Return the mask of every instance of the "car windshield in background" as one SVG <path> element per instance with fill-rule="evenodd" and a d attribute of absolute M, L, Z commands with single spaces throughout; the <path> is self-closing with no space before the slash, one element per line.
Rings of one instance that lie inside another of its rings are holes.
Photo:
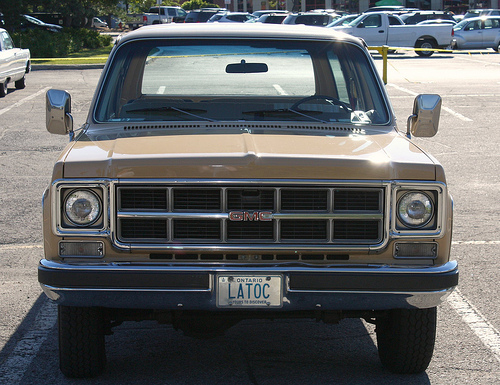
<path fill-rule="evenodd" d="M 182 40 L 170 39 L 133 42 L 124 45 L 116 52 L 97 101 L 94 117 L 97 122 L 210 121 L 243 121 L 254 122 L 271 121 L 292 122 L 353 123 L 361 125 L 379 125 L 388 124 L 389 116 L 379 83 L 365 53 L 358 46 L 325 41 L 293 41 L 212 39 Z"/>

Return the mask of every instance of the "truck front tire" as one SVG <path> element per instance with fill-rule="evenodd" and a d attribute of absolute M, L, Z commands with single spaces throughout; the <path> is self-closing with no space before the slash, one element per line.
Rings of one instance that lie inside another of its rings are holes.
<path fill-rule="evenodd" d="M 425 309 L 397 309 L 389 311 L 386 317 L 380 317 L 377 321 L 376 332 L 379 356 L 382 363 L 387 369 L 394 373 L 401 374 L 414 374 L 422 372 L 426 370 L 431 360 L 433 353 L 436 335 L 437 313 L 436 307 Z"/>
<path fill-rule="evenodd" d="M 106 365 L 105 346 L 105 338 L 103 330 L 104 323 L 102 311 L 97 308 L 58 306 L 59 347 L 60 369 L 65 376 L 73 378 L 81 378 L 94 377 L 102 373 Z"/>

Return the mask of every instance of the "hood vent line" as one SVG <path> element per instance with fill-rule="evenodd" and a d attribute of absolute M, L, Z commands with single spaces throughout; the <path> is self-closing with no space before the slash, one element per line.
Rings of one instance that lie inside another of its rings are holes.
<path fill-rule="evenodd" d="M 330 126 L 320 125 L 301 125 L 267 124 L 233 124 L 215 123 L 213 124 L 158 124 L 136 125 L 124 126 L 124 130 L 127 131 L 159 129 L 195 129 L 197 128 L 202 129 L 219 128 L 255 129 L 290 129 L 330 131 L 346 131 L 358 134 L 364 134 L 365 130 L 361 128 L 355 127 Z"/>

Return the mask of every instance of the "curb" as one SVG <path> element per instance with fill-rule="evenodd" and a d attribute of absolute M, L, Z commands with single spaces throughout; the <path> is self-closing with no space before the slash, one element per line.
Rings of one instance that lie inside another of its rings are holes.
<path fill-rule="evenodd" d="M 80 70 L 89 69 L 103 69 L 106 64 L 49 64 L 34 64 L 32 63 L 31 67 L 31 71 L 44 70 L 69 70 L 82 69 Z"/>

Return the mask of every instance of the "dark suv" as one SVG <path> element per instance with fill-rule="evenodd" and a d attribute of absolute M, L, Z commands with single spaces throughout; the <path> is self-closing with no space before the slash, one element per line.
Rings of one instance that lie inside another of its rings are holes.
<path fill-rule="evenodd" d="M 413 12 L 400 15 L 400 17 L 404 22 L 406 24 L 414 25 L 419 23 L 423 21 L 439 19 L 444 20 L 450 20 L 455 21 L 452 14 L 446 11 L 419 11 L 417 12 Z"/>
<path fill-rule="evenodd" d="M 319 26 L 323 27 L 329 24 L 336 19 L 340 17 L 339 15 L 327 13 L 315 12 L 311 12 L 309 13 L 298 13 L 289 15 L 283 20 L 283 24 L 301 24 L 313 26 Z"/>
<path fill-rule="evenodd" d="M 186 23 L 201 23 L 206 22 L 214 15 L 220 11 L 224 9 L 220 8 L 202 8 L 204 9 L 193 10 L 189 12 L 184 21 Z"/>

